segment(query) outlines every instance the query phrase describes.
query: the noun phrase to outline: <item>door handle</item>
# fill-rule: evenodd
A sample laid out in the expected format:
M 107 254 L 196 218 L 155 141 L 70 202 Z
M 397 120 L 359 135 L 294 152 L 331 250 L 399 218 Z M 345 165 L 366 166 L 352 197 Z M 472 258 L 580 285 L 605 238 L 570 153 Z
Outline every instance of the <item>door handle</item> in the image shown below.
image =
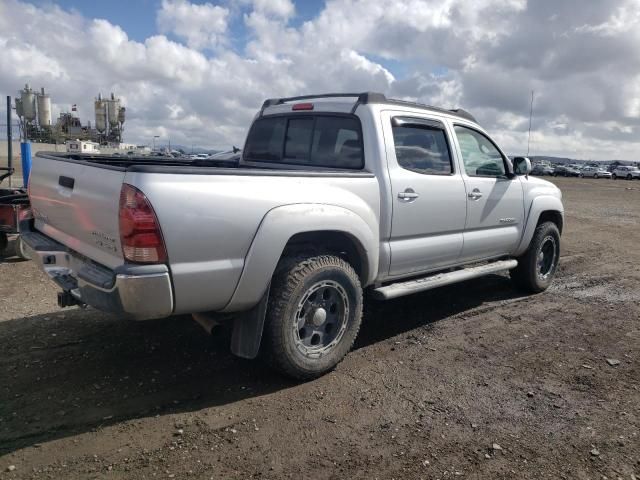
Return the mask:
M 468 193 L 468 198 L 473 200 L 477 200 L 481 198 L 483 195 L 478 188 L 474 188 L 471 192 Z
M 402 200 L 409 201 L 415 200 L 420 195 L 413 190 L 414 189 L 408 188 L 403 192 L 399 192 L 398 194 L 398 198 Z
M 72 190 L 74 188 L 75 180 L 74 178 L 65 176 L 59 176 L 58 183 L 61 186 Z

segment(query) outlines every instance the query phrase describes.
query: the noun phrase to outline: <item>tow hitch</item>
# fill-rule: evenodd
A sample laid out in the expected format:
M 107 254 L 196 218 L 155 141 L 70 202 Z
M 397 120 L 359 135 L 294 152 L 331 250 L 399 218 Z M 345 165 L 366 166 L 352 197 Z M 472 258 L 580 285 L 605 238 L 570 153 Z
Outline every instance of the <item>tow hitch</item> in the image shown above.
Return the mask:
M 70 292 L 65 290 L 66 291 L 58 292 L 57 297 L 57 303 L 60 308 L 64 308 L 78 305 L 83 308 L 87 306 L 86 305 L 74 297 Z

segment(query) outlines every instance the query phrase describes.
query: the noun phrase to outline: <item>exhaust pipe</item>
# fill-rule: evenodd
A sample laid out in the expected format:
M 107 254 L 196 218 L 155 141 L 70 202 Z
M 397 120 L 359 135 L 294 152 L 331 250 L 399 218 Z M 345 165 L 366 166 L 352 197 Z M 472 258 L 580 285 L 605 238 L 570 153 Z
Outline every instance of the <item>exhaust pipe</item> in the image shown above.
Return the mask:
M 215 319 L 213 315 L 208 314 L 204 313 L 193 313 L 192 316 L 193 320 L 197 322 L 209 335 L 213 334 L 214 329 L 221 324 Z

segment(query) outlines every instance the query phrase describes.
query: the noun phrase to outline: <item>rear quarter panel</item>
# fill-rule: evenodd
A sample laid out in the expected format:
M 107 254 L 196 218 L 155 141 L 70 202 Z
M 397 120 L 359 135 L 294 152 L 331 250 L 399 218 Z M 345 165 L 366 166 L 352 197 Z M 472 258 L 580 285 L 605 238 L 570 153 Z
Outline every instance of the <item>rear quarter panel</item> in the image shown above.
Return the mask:
M 365 218 L 377 235 L 379 212 L 379 190 L 376 178 L 370 174 L 355 176 L 306 176 L 302 172 L 294 176 L 267 172 L 256 175 L 254 171 L 235 170 L 232 174 L 181 174 L 128 172 L 124 181 L 139 188 L 149 199 L 158 217 L 166 243 L 175 296 L 175 313 L 190 313 L 223 309 L 231 299 L 243 271 L 246 257 L 257 231 L 268 212 L 277 207 L 296 204 L 322 204 L 342 206 L 361 218 Z M 260 241 L 281 241 L 267 238 Z

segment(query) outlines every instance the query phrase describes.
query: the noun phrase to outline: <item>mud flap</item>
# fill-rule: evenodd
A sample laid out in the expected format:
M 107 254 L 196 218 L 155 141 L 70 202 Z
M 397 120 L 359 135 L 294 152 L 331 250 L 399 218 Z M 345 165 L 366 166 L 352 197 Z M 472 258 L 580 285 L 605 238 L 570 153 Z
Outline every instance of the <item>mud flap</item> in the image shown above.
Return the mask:
M 252 359 L 256 358 L 258 354 L 261 341 L 268 302 L 270 287 L 270 283 L 267 290 L 258 304 L 250 310 L 242 313 L 235 318 L 231 341 L 231 350 L 233 354 L 241 358 Z

